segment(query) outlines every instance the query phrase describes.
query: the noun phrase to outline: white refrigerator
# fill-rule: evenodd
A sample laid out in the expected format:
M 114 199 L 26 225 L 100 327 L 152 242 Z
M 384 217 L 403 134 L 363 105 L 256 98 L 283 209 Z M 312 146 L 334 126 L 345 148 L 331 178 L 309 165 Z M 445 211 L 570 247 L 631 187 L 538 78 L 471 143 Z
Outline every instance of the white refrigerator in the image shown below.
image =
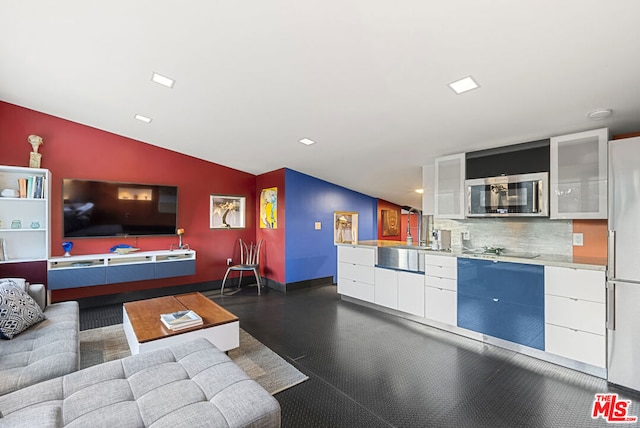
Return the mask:
M 608 382 L 640 391 L 640 137 L 610 141 L 609 148 L 608 183 L 609 189 L 608 224 L 609 232 L 607 286 L 607 344 Z

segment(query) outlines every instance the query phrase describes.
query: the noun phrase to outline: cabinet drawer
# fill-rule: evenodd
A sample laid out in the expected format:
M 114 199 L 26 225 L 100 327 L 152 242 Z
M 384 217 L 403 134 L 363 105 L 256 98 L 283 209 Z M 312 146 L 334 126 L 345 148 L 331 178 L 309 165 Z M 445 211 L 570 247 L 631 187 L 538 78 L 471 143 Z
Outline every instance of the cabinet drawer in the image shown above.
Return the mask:
M 155 278 L 166 278 L 180 276 L 194 275 L 196 272 L 196 260 L 181 260 L 179 261 L 172 261 L 160 262 L 156 263 L 155 268 Z
M 154 279 L 155 275 L 155 267 L 154 263 L 140 263 L 137 264 L 110 266 L 106 269 L 106 283 L 109 284 L 132 281 L 137 281 Z
M 545 266 L 545 293 L 561 296 L 569 297 L 603 303 L 606 303 L 606 292 L 605 288 L 606 284 L 605 273 L 602 271 L 597 271 L 549 266 Z
M 425 285 L 428 286 L 445 289 L 453 291 L 457 291 L 457 279 L 444 278 L 431 276 L 425 276 Z
M 338 261 L 342 262 L 351 263 L 369 266 L 374 267 L 376 260 L 376 252 L 375 248 L 366 248 L 343 246 L 338 246 Z
M 47 288 L 50 290 L 54 290 L 72 288 L 105 284 L 106 280 L 106 267 L 102 266 L 96 266 L 92 267 L 67 269 L 56 269 L 48 271 L 48 281 Z
M 338 264 L 338 277 L 343 278 L 351 279 L 370 284 L 374 284 L 374 267 L 365 266 L 357 264 L 340 262 Z
M 427 286 L 425 289 L 425 318 L 430 319 L 454 326 L 457 324 L 457 293 L 454 291 L 443 289 L 435 288 Z
M 457 267 L 443 266 L 429 265 L 425 265 L 425 274 L 429 276 L 444 278 L 455 279 L 457 278 Z
M 600 367 L 604 367 L 606 363 L 606 344 L 604 335 L 598 335 L 586 332 L 573 330 L 568 328 L 547 324 L 545 328 L 545 351 L 554 354 Z
M 556 325 L 584 331 L 600 335 L 604 335 L 606 331 L 605 327 L 606 319 L 606 308 L 604 303 L 600 303 L 551 295 L 547 295 L 545 302 L 545 322 Z
M 451 256 L 435 255 L 429 254 L 425 254 L 425 265 L 439 266 L 443 267 L 447 267 L 455 269 L 457 268 L 457 257 Z
M 544 350 L 544 312 L 542 308 L 531 307 L 505 301 L 480 299 L 458 294 L 457 304 L 458 302 L 457 326 L 491 336 L 542 350 Z
M 481 299 L 495 300 L 513 303 L 526 306 L 532 306 L 540 309 L 543 315 L 544 299 L 544 266 L 486 260 L 460 259 L 458 266 L 458 293 Z
M 338 285 L 337 289 L 338 293 L 365 301 L 370 302 L 374 302 L 374 285 L 364 283 L 350 279 L 342 278 L 338 278 Z

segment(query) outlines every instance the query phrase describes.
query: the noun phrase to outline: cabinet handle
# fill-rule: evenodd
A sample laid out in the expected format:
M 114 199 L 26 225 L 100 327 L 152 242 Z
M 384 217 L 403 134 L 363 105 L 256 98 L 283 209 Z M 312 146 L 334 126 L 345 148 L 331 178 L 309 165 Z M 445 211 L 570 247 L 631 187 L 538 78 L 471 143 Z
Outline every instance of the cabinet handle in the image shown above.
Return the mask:
M 615 290 L 615 282 L 607 282 L 606 288 L 607 294 L 607 312 L 606 317 L 607 329 L 612 330 L 616 330 L 615 321 L 615 315 L 616 310 L 615 306 L 615 299 L 616 295 Z
M 615 230 L 608 230 L 608 260 L 609 262 L 607 268 L 607 279 L 614 279 L 616 276 L 615 270 L 616 266 L 616 254 L 615 250 L 616 240 L 616 234 Z
M 499 300 L 500 299 L 496 298 L 491 299 L 495 302 L 499 302 Z
M 576 298 L 571 298 L 570 296 L 570 300 L 577 302 L 579 300 Z

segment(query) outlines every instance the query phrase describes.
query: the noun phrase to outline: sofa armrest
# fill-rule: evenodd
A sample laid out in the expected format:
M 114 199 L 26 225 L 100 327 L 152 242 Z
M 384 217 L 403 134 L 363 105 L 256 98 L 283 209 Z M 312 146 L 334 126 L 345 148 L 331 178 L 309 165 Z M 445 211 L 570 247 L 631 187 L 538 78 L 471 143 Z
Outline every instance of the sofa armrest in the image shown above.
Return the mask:
M 29 284 L 27 287 L 27 291 L 30 296 L 34 299 L 43 310 L 46 308 L 46 292 L 45 288 L 43 284 Z

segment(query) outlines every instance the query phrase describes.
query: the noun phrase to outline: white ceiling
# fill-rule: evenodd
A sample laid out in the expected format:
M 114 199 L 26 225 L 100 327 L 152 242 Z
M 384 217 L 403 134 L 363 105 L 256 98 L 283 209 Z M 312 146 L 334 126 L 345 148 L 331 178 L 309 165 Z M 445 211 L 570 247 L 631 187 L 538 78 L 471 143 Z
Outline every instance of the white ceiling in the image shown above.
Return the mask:
M 79 0 L 2 0 L 0 7 L 0 100 L 12 103 L 255 174 L 286 167 L 398 204 L 420 208 L 421 166 L 442 155 L 527 141 L 607 126 L 615 133 L 640 132 L 640 0 L 438 0 L 320 0 L 189 0 L 113 0 L 106 2 Z M 446 84 L 472 74 L 482 87 L 458 96 Z M 596 123 L 586 118 L 589 111 L 604 107 L 614 109 L 613 117 Z M 177 80 L 172 90 L 150 81 L 153 70 Z M 133 119 L 136 112 L 154 118 L 149 125 Z M 318 142 L 308 148 L 297 141 L 305 136 Z

